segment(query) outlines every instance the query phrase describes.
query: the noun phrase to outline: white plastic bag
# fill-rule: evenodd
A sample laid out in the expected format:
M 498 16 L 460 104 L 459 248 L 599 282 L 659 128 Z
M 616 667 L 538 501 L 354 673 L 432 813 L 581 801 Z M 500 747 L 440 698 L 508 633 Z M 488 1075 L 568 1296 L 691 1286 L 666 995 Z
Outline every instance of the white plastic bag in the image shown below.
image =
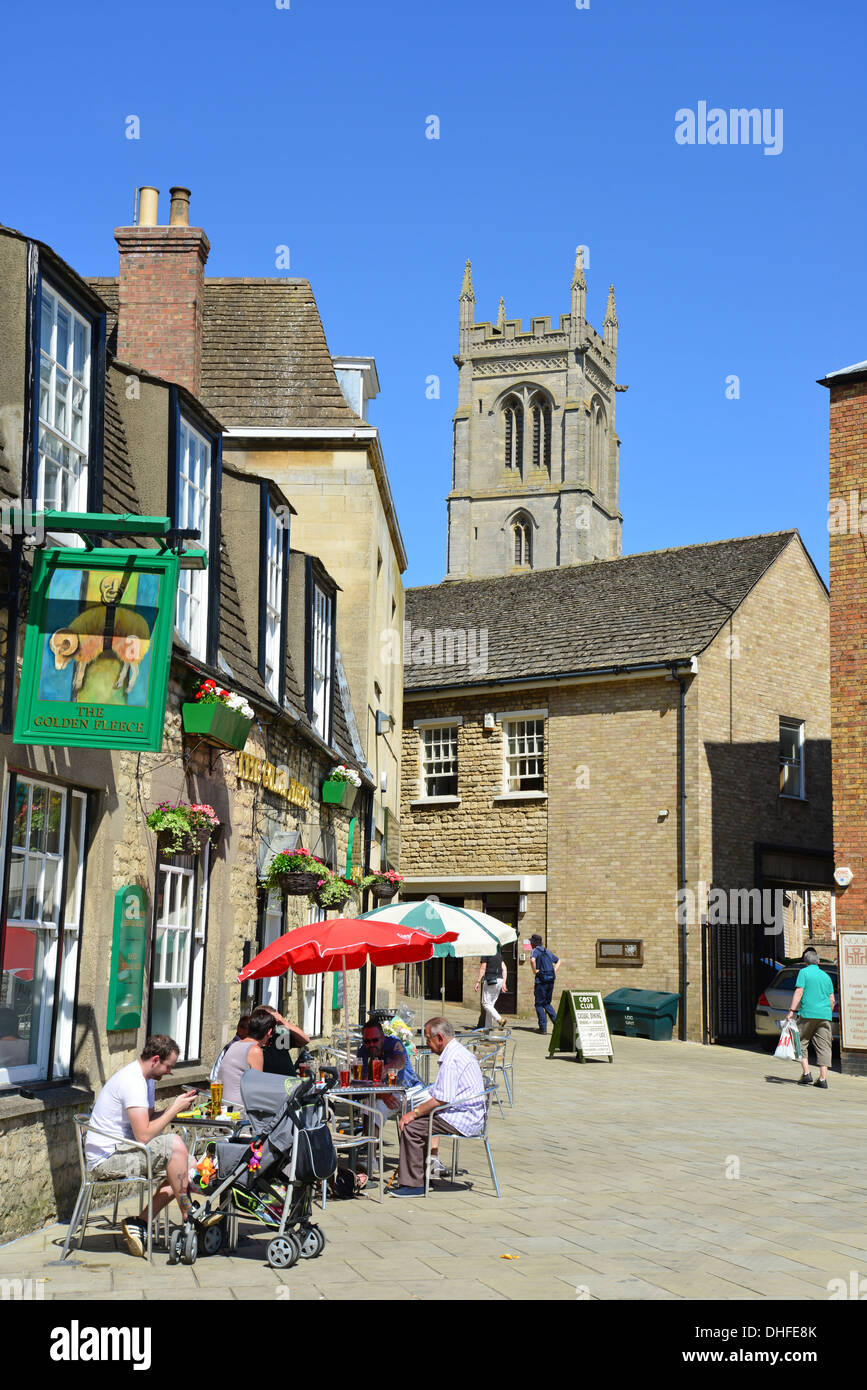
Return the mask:
M 797 1026 L 794 1021 L 784 1020 L 781 1024 L 781 1036 L 774 1055 L 778 1058 L 793 1060 L 800 1060 L 801 1053 L 800 1038 Z

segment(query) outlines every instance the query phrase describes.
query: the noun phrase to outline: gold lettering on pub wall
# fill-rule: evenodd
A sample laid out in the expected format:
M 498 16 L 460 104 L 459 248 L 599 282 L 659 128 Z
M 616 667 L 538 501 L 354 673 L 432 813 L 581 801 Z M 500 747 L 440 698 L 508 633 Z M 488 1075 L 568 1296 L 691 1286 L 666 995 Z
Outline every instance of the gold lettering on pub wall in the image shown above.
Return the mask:
M 310 808 L 310 791 L 300 783 L 289 777 L 285 768 L 279 768 L 269 762 L 245 752 L 239 752 L 237 768 L 239 779 L 260 784 L 271 793 L 305 809 Z

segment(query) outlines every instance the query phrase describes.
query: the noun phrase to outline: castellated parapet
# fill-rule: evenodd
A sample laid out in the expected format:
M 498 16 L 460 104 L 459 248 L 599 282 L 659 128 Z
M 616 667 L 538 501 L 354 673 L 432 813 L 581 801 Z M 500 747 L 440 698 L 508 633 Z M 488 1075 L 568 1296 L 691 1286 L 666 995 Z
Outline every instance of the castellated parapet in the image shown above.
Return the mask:
M 454 414 L 453 488 L 448 496 L 448 579 L 478 578 L 620 556 L 623 521 L 619 509 L 619 441 L 615 427 L 615 393 L 627 389 L 616 381 L 618 323 L 613 286 L 609 290 L 602 337 L 586 320 L 586 282 L 580 249 L 572 279 L 570 313 L 561 315 L 558 328 L 552 328 L 550 316 L 532 317 L 528 331 L 520 319 L 508 319 L 502 298 L 496 322 L 475 323 L 475 300 L 470 263 L 466 263 L 460 299 L 458 408 Z

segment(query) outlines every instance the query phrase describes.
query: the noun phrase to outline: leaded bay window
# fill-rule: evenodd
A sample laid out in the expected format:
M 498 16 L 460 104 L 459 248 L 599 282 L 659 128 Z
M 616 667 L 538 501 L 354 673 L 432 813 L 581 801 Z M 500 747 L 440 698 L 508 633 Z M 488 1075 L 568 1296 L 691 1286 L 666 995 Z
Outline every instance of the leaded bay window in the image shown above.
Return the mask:
M 69 1076 L 79 936 L 82 914 L 86 817 L 85 793 L 13 775 L 7 817 L 8 862 L 0 937 L 0 1086 Z
M 38 439 L 34 501 L 37 509 L 87 512 L 91 394 L 92 329 L 90 324 L 44 279 L 40 287 Z
M 453 724 L 428 726 L 420 729 L 422 757 L 422 797 L 458 796 L 458 724 Z
M 200 540 L 194 543 L 209 552 L 210 544 L 212 496 L 212 452 L 210 442 L 181 415 L 178 432 L 177 483 L 176 492 L 176 524 L 179 529 L 194 529 L 200 532 Z M 210 567 L 203 570 L 181 570 L 179 575 L 176 625 L 180 635 L 189 647 L 193 655 L 202 660 L 207 660 L 208 603 Z
M 544 718 L 529 718 L 509 718 L 503 720 L 504 748 L 504 787 L 506 793 L 544 791 Z

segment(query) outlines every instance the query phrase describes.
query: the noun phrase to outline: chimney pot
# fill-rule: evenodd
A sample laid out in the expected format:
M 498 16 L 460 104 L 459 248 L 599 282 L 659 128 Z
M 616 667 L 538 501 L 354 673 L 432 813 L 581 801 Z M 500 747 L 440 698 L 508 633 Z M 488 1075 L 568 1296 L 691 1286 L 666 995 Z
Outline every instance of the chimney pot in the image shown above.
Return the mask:
M 191 191 L 185 187 L 175 186 L 170 189 L 171 201 L 169 226 L 189 226 L 189 207 Z
M 159 189 L 149 186 L 142 186 L 139 191 L 139 205 L 138 226 L 156 226 L 158 217 L 158 207 Z

